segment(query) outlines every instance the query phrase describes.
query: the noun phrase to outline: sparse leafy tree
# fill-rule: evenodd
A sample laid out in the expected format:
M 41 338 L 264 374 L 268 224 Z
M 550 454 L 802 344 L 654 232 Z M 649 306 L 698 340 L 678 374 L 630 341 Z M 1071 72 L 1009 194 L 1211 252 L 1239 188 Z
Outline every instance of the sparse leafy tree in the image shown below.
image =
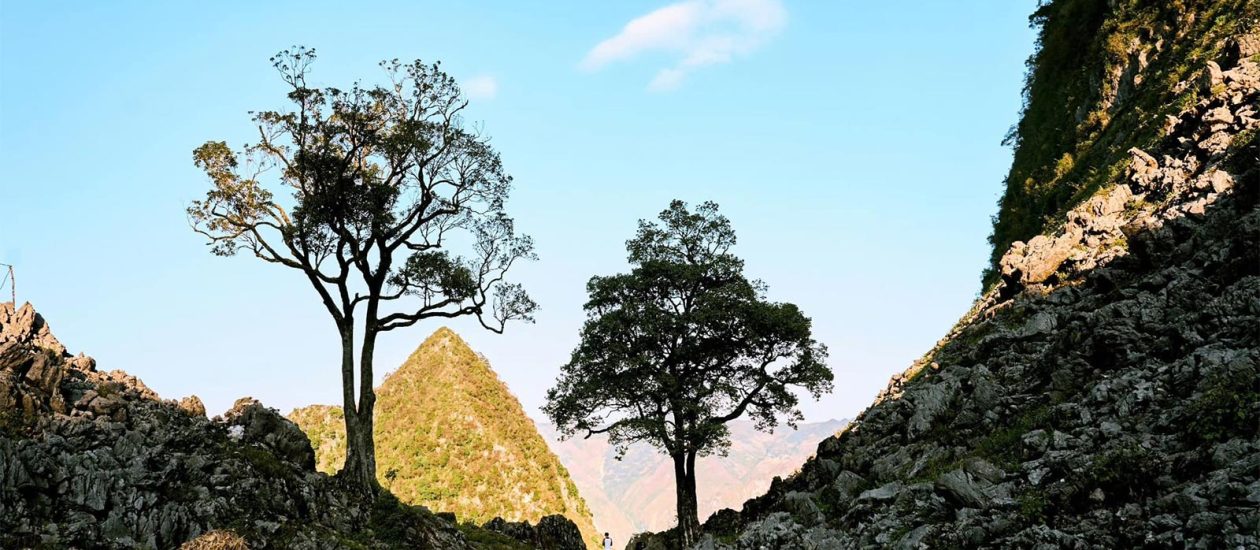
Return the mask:
M 736 234 L 713 202 L 703 203 L 692 213 L 678 200 L 659 215 L 660 224 L 641 220 L 636 237 L 627 242 L 631 273 L 592 278 L 588 284 L 587 320 L 581 332 L 581 340 L 548 396 L 544 410 L 565 436 L 606 434 L 623 454 L 627 445 L 642 440 L 668 453 L 674 464 L 679 534 L 685 544 L 693 543 L 699 534 L 695 468 L 697 456 L 726 452 L 730 444 L 726 423 L 747 414 L 759 429 L 772 430 L 782 414 L 791 427 L 801 418 L 793 388 L 803 389 L 816 398 L 831 388 L 832 373 L 825 363 L 827 349 L 811 337 L 811 321 L 793 304 L 767 302 L 764 283 L 745 278 L 742 261 L 731 253 Z
M 461 115 L 467 104 L 455 82 L 435 64 L 382 62 L 390 83 L 380 86 L 353 85 L 349 90 L 311 87 L 307 79 L 315 50 L 300 48 L 281 52 L 271 60 L 290 90 L 291 110 L 254 112 L 258 140 L 235 151 L 222 141 L 209 141 L 194 151 L 194 163 L 206 173 L 212 185 L 204 200 L 194 201 L 187 211 L 195 231 L 207 237 L 214 253 L 228 257 L 240 251 L 301 272 L 331 316 L 340 335 L 343 406 L 348 444 L 345 466 L 339 475 L 370 494 L 377 489 L 373 437 L 373 351 L 378 335 L 429 319 L 474 316 L 487 329 L 500 333 L 510 320 L 531 321 L 536 306 L 521 286 L 506 281 L 506 274 L 516 262 L 535 258 L 531 238 L 516 233 L 504 207 L 512 182 L 487 138 L 464 125 Z

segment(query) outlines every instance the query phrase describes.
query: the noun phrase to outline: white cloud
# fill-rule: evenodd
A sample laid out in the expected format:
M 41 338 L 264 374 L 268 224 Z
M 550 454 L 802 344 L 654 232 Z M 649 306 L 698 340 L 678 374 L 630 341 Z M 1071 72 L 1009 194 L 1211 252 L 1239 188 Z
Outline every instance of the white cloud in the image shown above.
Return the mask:
M 466 96 L 470 99 L 492 99 L 497 95 L 498 87 L 498 83 L 495 77 L 488 75 L 478 75 L 464 81 L 462 88 Z
M 603 41 L 590 50 L 579 65 L 586 70 L 598 70 L 614 62 L 631 59 L 645 52 L 667 52 L 677 57 L 673 65 L 660 70 L 648 85 L 649 90 L 662 91 L 677 88 L 689 73 L 703 66 L 727 63 L 760 47 L 779 33 L 787 23 L 787 13 L 779 0 L 685 0 L 658 9 L 629 21 L 617 35 Z

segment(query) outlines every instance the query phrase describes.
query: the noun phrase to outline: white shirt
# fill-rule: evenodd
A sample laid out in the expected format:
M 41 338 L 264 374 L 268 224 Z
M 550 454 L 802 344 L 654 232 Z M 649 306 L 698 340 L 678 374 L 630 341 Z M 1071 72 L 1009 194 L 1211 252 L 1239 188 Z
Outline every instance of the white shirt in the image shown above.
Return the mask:
M 603 541 L 603 548 L 606 550 L 613 550 L 613 542 L 611 537 L 605 537 Z

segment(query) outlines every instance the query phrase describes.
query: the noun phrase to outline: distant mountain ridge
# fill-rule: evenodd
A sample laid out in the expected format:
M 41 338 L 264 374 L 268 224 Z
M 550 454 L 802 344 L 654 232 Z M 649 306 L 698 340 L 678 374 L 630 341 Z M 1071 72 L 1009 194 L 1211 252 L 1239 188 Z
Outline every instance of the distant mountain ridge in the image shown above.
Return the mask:
M 536 522 L 548 514 L 562 514 L 576 523 L 589 546 L 599 539 L 590 512 L 564 466 L 550 450 L 519 403 L 483 357 L 472 350 L 455 332 L 443 327 L 430 336 L 394 373 L 388 375 L 377 390 L 375 434 L 379 480 L 404 502 L 426 506 L 434 511 L 453 512 L 460 521 L 483 523 L 498 516 L 510 521 Z M 336 472 L 344 462 L 345 438 L 341 408 L 333 406 L 315 405 L 294 410 L 289 416 L 308 435 L 315 450 L 317 470 Z
M 672 466 L 667 457 L 646 444 L 633 445 L 621 460 L 617 460 L 613 448 L 603 435 L 586 439 L 576 437 L 561 442 L 553 425 L 542 423 L 537 428 L 567 468 L 590 508 L 601 530 L 611 532 L 618 547 L 627 542 L 633 533 L 666 529 L 674 525 L 674 483 Z M 698 479 L 699 514 L 702 519 L 722 508 L 737 507 L 748 498 L 765 492 L 775 476 L 785 477 L 795 472 L 814 452 L 819 440 L 832 436 L 848 423 L 840 420 L 801 424 L 798 430 L 780 426 L 773 434 L 756 431 L 751 422 L 741 420 L 730 423 L 732 445 L 727 457 L 715 456 L 701 458 Z

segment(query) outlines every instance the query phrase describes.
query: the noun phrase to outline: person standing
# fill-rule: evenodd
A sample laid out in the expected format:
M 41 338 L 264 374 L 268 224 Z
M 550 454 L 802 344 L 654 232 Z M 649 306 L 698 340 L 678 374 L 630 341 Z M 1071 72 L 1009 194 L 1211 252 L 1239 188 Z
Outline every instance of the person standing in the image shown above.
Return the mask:
M 606 532 L 603 539 L 602 544 L 602 548 L 605 550 L 613 550 L 613 541 L 609 533 Z

